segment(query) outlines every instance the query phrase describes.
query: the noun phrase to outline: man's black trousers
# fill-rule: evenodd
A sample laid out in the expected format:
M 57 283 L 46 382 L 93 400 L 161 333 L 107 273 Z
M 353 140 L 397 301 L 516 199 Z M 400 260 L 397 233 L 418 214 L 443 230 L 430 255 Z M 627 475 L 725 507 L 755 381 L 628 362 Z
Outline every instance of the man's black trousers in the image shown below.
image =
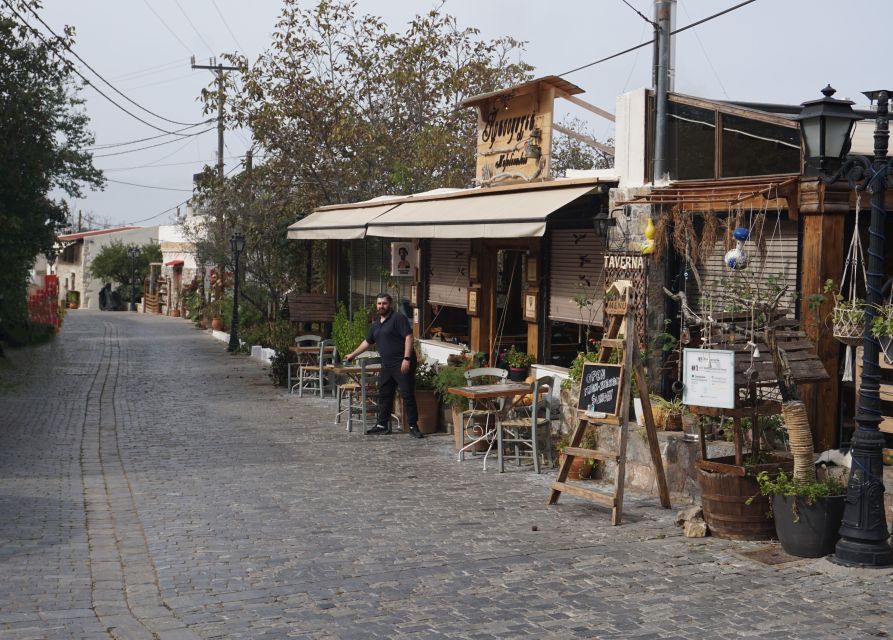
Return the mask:
M 396 386 L 400 389 L 404 404 L 405 416 L 408 421 L 408 426 L 418 426 L 418 414 L 415 397 L 414 370 L 416 366 L 412 366 L 407 374 L 402 374 L 399 364 L 397 367 L 382 367 L 379 374 L 379 407 L 377 424 L 387 426 L 391 415 Z

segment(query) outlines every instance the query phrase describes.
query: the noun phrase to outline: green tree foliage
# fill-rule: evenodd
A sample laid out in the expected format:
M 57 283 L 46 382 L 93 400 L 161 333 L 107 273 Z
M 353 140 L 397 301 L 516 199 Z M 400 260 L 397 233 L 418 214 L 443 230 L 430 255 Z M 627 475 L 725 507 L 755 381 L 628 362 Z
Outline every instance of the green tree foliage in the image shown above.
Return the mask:
M 477 111 L 459 106 L 464 98 L 528 80 L 532 68 L 518 60 L 524 44 L 509 37 L 485 42 L 474 28 L 461 28 L 440 6 L 414 18 L 401 32 L 392 30 L 377 17 L 357 14 L 355 2 L 321 0 L 314 6 L 295 0 L 286 0 L 269 48 L 252 63 L 240 55 L 226 56 L 239 70 L 227 79 L 227 116 L 231 124 L 249 127 L 265 159 L 263 166 L 255 169 L 248 189 L 242 176 L 221 181 L 209 172 L 200 206 L 210 214 L 204 228 L 210 233 L 204 251 L 210 263 L 229 263 L 228 238 L 234 226 L 239 223 L 246 233 L 246 292 L 253 281 L 267 300 L 247 299 L 266 306 L 290 289 L 306 291 L 321 288 L 325 257 L 324 244 L 285 241 L 287 227 L 319 206 L 363 200 L 385 194 L 406 194 L 441 187 L 467 187 L 473 179 Z M 217 92 L 212 86 L 203 95 L 208 113 L 217 111 Z
M 82 197 L 83 187 L 100 188 L 103 183 L 102 174 L 92 164 L 92 155 L 85 149 L 94 142 L 67 62 L 61 62 L 65 44 L 71 44 L 74 30 L 66 26 L 63 41 L 42 40 L 33 35 L 9 7 L 4 4 L 0 16 L 0 149 L 0 229 L 0 267 L 0 337 L 7 336 L 11 327 L 27 322 L 26 295 L 28 271 L 39 253 L 52 254 L 56 233 L 66 224 L 68 210 L 65 202 L 48 196 L 56 188 L 71 197 Z M 39 2 L 19 0 L 14 7 L 20 16 L 28 7 L 39 8 Z
M 576 138 L 558 133 L 553 137 L 552 156 L 552 171 L 555 176 L 565 177 L 568 169 L 579 170 L 606 169 L 614 166 L 614 158 Z M 583 120 L 576 118 L 572 118 L 562 123 L 564 127 L 588 138 L 597 139 L 594 133 Z M 602 143 L 609 146 L 614 146 L 614 139 L 607 139 Z
M 101 249 L 91 263 L 90 270 L 91 276 L 104 282 L 111 282 L 129 287 L 131 283 L 131 262 L 129 251 L 133 244 L 126 245 L 120 240 L 115 240 Z M 148 276 L 150 262 L 162 262 L 162 253 L 160 247 L 157 243 L 151 242 L 140 247 L 140 255 L 134 262 L 134 272 L 137 284 Z

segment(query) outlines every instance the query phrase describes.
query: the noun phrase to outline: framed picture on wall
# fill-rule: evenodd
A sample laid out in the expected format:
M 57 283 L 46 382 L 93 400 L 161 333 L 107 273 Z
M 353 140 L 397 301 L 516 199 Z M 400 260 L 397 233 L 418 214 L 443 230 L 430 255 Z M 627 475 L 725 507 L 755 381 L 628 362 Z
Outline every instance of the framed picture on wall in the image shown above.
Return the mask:
M 469 257 L 468 272 L 469 278 L 473 280 L 478 280 L 478 260 L 477 256 L 473 255 Z
M 530 322 L 537 322 L 537 292 L 534 291 L 525 293 L 524 298 L 524 320 Z
M 409 292 L 409 301 L 411 306 L 417 306 L 418 302 L 418 284 L 411 284 Z
M 538 273 L 537 256 L 527 256 L 527 282 L 531 284 L 536 284 L 538 281 Z
M 478 316 L 479 312 L 480 296 L 480 288 L 469 288 L 467 294 L 467 314 L 470 316 Z
M 411 276 L 414 274 L 416 265 L 416 253 L 411 242 L 391 242 L 391 276 Z
M 419 325 L 420 323 L 420 312 L 418 308 L 416 307 L 417 308 L 413 308 L 413 324 L 415 325 Z

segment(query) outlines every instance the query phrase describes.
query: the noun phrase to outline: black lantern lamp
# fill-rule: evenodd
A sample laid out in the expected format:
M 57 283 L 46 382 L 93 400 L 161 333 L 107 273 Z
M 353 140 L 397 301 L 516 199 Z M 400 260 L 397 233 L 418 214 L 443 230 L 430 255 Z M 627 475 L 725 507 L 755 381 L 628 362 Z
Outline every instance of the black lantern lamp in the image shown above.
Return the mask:
M 135 301 L 135 271 L 136 261 L 139 259 L 141 252 L 139 247 L 135 245 L 129 247 L 127 251 L 130 258 L 131 268 L 131 290 L 130 311 L 136 311 L 137 309 Z
M 857 425 L 850 450 L 852 458 L 840 538 L 835 550 L 834 562 L 851 566 L 882 567 L 893 565 L 893 551 L 890 546 L 883 499 L 884 492 L 882 458 L 884 435 L 878 430 L 881 420 L 879 355 L 880 346 L 870 330 L 873 320 L 883 302 L 882 292 L 885 249 L 885 198 L 891 166 L 887 158 L 889 134 L 888 121 L 889 90 L 874 91 L 863 94 L 878 103 L 874 134 L 874 157 L 848 156 L 850 137 L 855 121 L 862 118 L 851 110 L 852 102 L 832 99 L 834 91 L 830 86 L 823 90 L 824 99 L 804 103 L 799 119 L 806 152 L 806 165 L 824 184 L 832 184 L 845 177 L 851 189 L 871 193 L 870 242 L 868 252 L 865 316 L 862 338 L 863 354 L 863 373 L 859 393 L 859 405 L 855 419 Z
M 849 150 L 852 132 L 855 122 L 863 118 L 852 111 L 853 102 L 848 100 L 839 100 L 832 97 L 837 91 L 829 85 L 822 90 L 824 98 L 803 103 L 801 112 L 795 119 L 800 121 L 802 137 L 804 143 L 806 163 L 804 174 L 814 176 L 823 174 L 828 175 L 839 169 Z
M 230 240 L 230 246 L 233 254 L 234 268 L 233 299 L 230 336 L 227 351 L 234 353 L 239 349 L 238 330 L 238 313 L 239 273 L 239 261 L 240 255 L 245 246 L 245 238 L 240 229 L 236 228 L 232 234 Z
M 602 207 L 593 219 L 593 229 L 597 236 L 607 239 L 610 228 L 616 226 L 616 219 L 611 215 L 603 204 Z

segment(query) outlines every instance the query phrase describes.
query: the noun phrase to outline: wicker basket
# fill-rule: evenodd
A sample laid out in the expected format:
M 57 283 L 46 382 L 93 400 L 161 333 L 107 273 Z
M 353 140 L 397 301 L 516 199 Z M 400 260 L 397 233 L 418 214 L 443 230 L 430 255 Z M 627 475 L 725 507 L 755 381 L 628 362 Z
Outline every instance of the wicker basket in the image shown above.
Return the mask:
M 832 330 L 833 337 L 845 345 L 853 346 L 857 346 L 862 343 L 864 328 L 864 323 L 858 323 L 854 322 L 849 319 L 841 319 L 833 323 Z

